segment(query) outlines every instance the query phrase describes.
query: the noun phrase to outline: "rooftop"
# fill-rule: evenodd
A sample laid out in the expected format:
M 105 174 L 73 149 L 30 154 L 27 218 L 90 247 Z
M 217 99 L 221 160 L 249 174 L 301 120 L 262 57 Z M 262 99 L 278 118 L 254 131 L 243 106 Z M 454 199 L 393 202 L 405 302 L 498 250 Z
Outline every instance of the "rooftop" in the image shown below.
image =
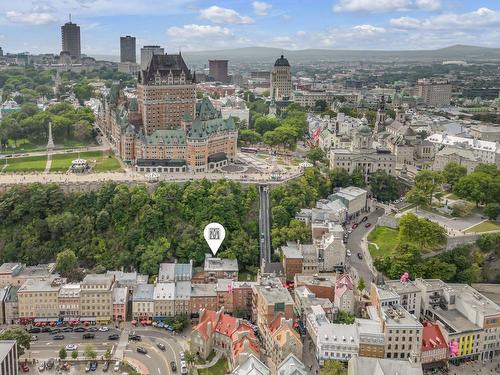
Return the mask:
M 2 263 L 4 264 L 0 265 L 0 274 L 13 274 L 21 271 L 21 270 L 23 266 L 21 263 Z
M 423 322 L 422 343 L 422 351 L 426 351 L 438 349 L 443 349 L 447 348 L 447 344 L 444 337 L 438 324 L 428 321 Z
M 307 371 L 305 366 L 292 352 L 278 365 L 277 372 L 278 375 L 306 375 Z
M 28 278 L 44 278 L 49 276 L 54 272 L 55 268 L 55 263 L 51 263 L 47 264 L 41 264 L 34 266 L 29 266 L 22 269 L 20 273 L 18 273 L 17 277 Z
M 155 285 L 151 284 L 139 284 L 135 289 L 133 295 L 133 301 L 153 301 Z
M 268 367 L 264 364 L 255 356 L 252 353 L 246 360 L 233 370 L 232 375 L 270 375 L 270 371 Z
M 168 283 L 159 283 L 155 284 L 154 289 L 154 300 L 174 300 L 175 298 L 175 284 L 174 282 L 170 282 Z
M 222 271 L 227 272 L 225 271 L 232 272 L 238 272 L 238 263 L 236 259 L 228 259 L 214 258 L 210 256 L 205 258 L 204 268 L 205 272 L 209 271 L 216 272 Z
M 123 304 L 127 302 L 127 298 L 128 288 L 126 287 L 115 287 L 113 290 L 113 304 Z
M 361 357 L 353 356 L 349 361 L 348 368 L 349 366 L 349 374 L 360 375 L 368 374 L 387 375 L 396 375 L 400 374 L 411 375 L 422 375 L 423 373 L 422 367 L 419 365 L 414 366 L 408 361 L 380 358 Z
M 413 316 L 409 312 L 399 305 L 392 306 L 385 306 L 381 308 L 383 315 L 383 319 L 385 322 L 386 326 L 394 327 L 398 327 L 405 328 L 403 327 L 421 328 L 422 324 Z
M 472 322 L 456 309 L 449 310 L 445 310 L 438 308 L 434 309 L 431 309 L 432 311 L 444 325 L 448 333 L 457 333 L 481 330 L 481 328 Z
M 191 291 L 191 297 L 216 297 L 216 284 L 192 284 Z
M 295 244 L 289 244 L 291 245 L 283 246 L 281 248 L 283 255 L 284 258 L 293 259 L 303 259 L 303 256 L 300 251 L 297 245 Z
M 114 281 L 114 277 L 113 275 L 103 274 L 87 274 L 81 283 L 83 285 L 92 285 L 96 284 L 103 285 L 110 284 Z
M 335 274 L 325 274 L 321 273 L 323 274 L 316 275 L 296 274 L 294 278 L 296 287 L 303 285 L 312 285 L 319 286 L 335 288 L 336 278 L 337 278 Z
M 387 280 L 389 281 L 385 281 L 385 285 L 389 287 L 392 290 L 399 294 L 406 293 L 416 293 L 420 292 L 420 288 L 418 288 L 416 284 L 413 281 L 409 280 L 405 282 L 402 282 L 398 280 Z
M 193 271 L 192 262 L 188 263 L 161 263 L 159 269 L 159 273 L 158 278 L 159 282 L 165 282 L 182 280 L 186 281 L 187 280 L 191 280 Z
M 72 284 L 68 284 L 62 285 L 59 291 L 59 297 L 62 298 L 77 298 L 80 296 L 81 288 L 79 283 L 70 283 Z
M 55 282 L 54 277 L 49 279 L 36 279 L 38 280 L 30 279 L 26 280 L 20 288 L 19 287 L 18 293 L 43 292 L 58 292 L 62 284 Z
M 293 304 L 293 300 L 288 290 L 284 287 L 279 279 L 275 278 L 264 278 L 266 279 L 261 279 L 261 283 L 252 287 L 258 291 L 259 295 L 263 297 L 267 304 L 274 304 L 278 303 Z
M 0 343 L 0 363 L 3 363 L 4 360 L 16 344 L 16 340 L 1 340 Z

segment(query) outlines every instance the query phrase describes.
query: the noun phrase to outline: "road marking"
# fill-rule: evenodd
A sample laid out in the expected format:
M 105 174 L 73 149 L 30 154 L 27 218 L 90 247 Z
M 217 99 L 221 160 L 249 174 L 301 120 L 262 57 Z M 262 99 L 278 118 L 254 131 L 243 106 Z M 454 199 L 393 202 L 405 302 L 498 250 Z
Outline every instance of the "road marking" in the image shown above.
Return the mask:
M 47 342 L 45 345 L 47 346 L 52 344 L 52 342 Z
M 152 357 L 148 354 L 146 354 L 146 358 L 147 356 L 150 360 L 151 358 Z
M 159 374 L 161 374 L 160 368 L 157 368 Z

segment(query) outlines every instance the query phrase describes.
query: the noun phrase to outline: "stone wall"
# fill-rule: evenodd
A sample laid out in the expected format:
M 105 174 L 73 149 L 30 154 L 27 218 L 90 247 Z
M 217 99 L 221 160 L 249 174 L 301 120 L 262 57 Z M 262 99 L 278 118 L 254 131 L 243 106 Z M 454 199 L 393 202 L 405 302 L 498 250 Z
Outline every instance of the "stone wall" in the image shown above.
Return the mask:
M 389 227 L 395 229 L 399 226 L 399 218 L 393 217 L 395 216 L 384 215 L 380 217 L 379 217 L 377 222 L 377 226 L 384 226 Z

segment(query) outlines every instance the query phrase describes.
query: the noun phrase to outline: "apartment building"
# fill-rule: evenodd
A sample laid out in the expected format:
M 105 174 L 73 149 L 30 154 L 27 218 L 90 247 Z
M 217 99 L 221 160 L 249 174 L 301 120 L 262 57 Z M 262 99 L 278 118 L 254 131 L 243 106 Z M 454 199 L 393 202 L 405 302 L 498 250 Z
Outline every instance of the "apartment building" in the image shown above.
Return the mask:
M 101 324 L 106 324 L 112 321 L 113 315 L 113 289 L 115 279 L 113 275 L 99 274 L 87 274 L 80 285 L 81 289 L 80 296 L 80 312 L 83 320 L 91 321 L 93 320 Z
M 124 286 L 125 287 L 116 287 L 116 285 L 113 289 L 113 296 L 112 294 L 113 302 L 113 321 L 123 321 L 127 319 L 128 305 L 128 287 Z
M 19 372 L 18 367 L 18 359 L 17 344 L 16 340 L 2 340 L 0 343 L 0 373 L 3 375 L 18 375 Z
M 216 284 L 192 284 L 191 291 L 191 315 L 197 315 L 200 310 L 205 309 L 213 311 L 217 311 L 218 304 L 217 297 L 217 289 Z
M 294 279 L 295 288 L 302 286 L 306 287 L 318 298 L 328 298 L 333 304 L 334 300 L 336 281 L 337 276 L 334 274 L 330 274 L 308 275 L 297 274 Z
M 452 89 L 452 85 L 446 80 L 437 80 L 419 79 L 417 82 L 417 90 L 418 88 L 417 96 L 421 97 L 423 102 L 427 105 L 436 107 L 441 106 L 446 106 L 450 104 Z
M 329 320 L 333 320 L 334 312 L 334 305 L 329 299 L 325 298 L 319 298 L 305 286 L 295 287 L 294 292 L 295 308 L 299 316 L 303 319 L 310 313 L 312 312 L 311 307 L 316 305 L 317 306 L 321 306 L 325 312 L 326 316 Z
M 231 279 L 238 282 L 238 263 L 236 259 L 224 259 L 212 257 L 209 253 L 205 255 L 204 269 L 205 283 L 216 283 L 218 279 Z
M 233 313 L 233 300 L 232 296 L 233 284 L 233 279 L 219 279 L 216 284 L 216 289 L 218 309 L 222 308 L 229 313 Z
M 413 281 L 409 280 L 402 282 L 399 280 L 390 280 L 385 283 L 385 287 L 389 288 L 391 290 L 399 295 L 400 299 L 400 303 L 402 307 L 406 309 L 409 313 L 413 315 L 418 319 L 420 318 L 421 305 L 421 301 L 422 297 L 420 288 L 416 285 Z
M 356 325 L 359 336 L 359 356 L 365 357 L 384 358 L 385 340 L 384 334 L 380 320 L 376 319 L 364 319 L 356 318 L 354 324 Z
M 316 358 L 321 366 L 324 364 L 325 360 L 337 360 L 346 362 L 353 356 L 358 354 L 359 348 L 359 339 L 356 325 L 336 324 L 331 323 L 326 317 L 324 310 L 319 306 L 312 306 L 312 312 L 307 316 L 306 325 L 308 332 L 314 345 Z
M 81 289 L 80 284 L 76 283 L 71 283 L 69 284 L 65 284 L 60 287 L 58 296 L 59 312 L 59 316 L 67 320 L 72 320 L 80 317 L 80 295 Z
M 18 286 L 11 286 L 5 295 L 3 303 L 4 305 L 4 319 L 6 324 L 15 324 L 19 323 L 19 305 L 18 300 L 17 293 L 20 287 Z
M 258 326 L 262 330 L 274 320 L 279 313 L 282 313 L 286 319 L 292 319 L 294 314 L 293 310 L 294 304 L 293 300 L 288 290 L 283 285 L 279 279 L 275 278 L 266 278 L 260 280 L 259 284 L 253 286 L 253 304 L 252 316 L 253 320 L 257 322 Z
M 175 315 L 187 315 L 191 313 L 191 297 L 192 285 L 191 281 L 177 281 L 175 284 Z
M 345 273 L 336 279 L 334 302 L 334 306 L 340 311 L 344 311 L 353 314 L 354 312 L 354 286 L 351 278 L 348 273 Z
M 245 316 L 250 317 L 252 312 L 252 295 L 253 297 L 252 287 L 257 284 L 256 282 L 242 281 L 234 282 L 233 280 L 232 287 L 232 296 L 233 312 L 238 312 L 245 315 Z
M 412 363 L 409 361 L 404 361 L 391 359 L 373 358 L 353 356 L 349 361 L 347 375 L 363 375 L 367 374 L 388 375 L 398 374 L 413 375 L 423 375 L 422 367 L 417 363 Z
M 421 353 L 422 335 L 423 326 L 417 319 L 410 314 L 399 304 L 380 307 L 380 311 L 385 340 L 385 346 L 384 350 L 386 358 L 392 359 L 409 360 L 412 362 L 419 362 Z
M 0 267 L 0 287 L 4 287 L 10 285 L 14 285 L 14 277 L 21 272 L 24 267 L 21 263 L 3 263 Z
M 191 281 L 193 274 L 193 264 L 192 260 L 188 263 L 161 263 L 159 267 L 158 282 L 160 283 L 164 283 L 180 281 Z
M 62 281 L 59 279 L 53 279 L 41 280 L 35 280 L 29 279 L 19 288 L 17 294 L 19 310 L 19 318 L 22 320 L 33 320 L 43 318 L 49 318 L 55 321 L 59 319 L 59 309 L 58 296 Z
M 157 283 L 154 287 L 153 297 L 154 307 L 154 313 L 153 315 L 156 319 L 168 317 L 173 317 L 175 314 L 175 285 L 174 281 L 169 283 Z
M 299 245 L 295 243 L 291 243 L 286 246 L 282 246 L 281 250 L 283 257 L 283 267 L 285 271 L 286 279 L 288 281 L 292 281 L 296 274 L 300 274 L 303 273 L 304 257 L 299 249 Z
M 439 367 L 443 367 L 447 365 L 448 357 L 448 345 L 444 337 L 439 324 L 428 321 L 424 321 L 423 324 L 422 350 L 421 357 L 421 362 L 424 369 L 433 369 Z
M 142 285 L 138 285 L 133 294 L 132 301 L 132 316 L 134 320 L 152 320 L 155 312 L 154 297 L 155 285 L 151 284 L 144 284 Z

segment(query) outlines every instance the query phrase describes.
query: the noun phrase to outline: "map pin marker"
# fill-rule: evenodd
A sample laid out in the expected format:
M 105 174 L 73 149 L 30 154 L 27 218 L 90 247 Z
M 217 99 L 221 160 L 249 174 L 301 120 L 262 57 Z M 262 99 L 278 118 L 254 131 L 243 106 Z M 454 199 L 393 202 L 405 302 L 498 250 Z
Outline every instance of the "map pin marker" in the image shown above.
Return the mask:
M 204 233 L 204 237 L 210 248 L 214 256 L 215 256 L 225 237 L 225 229 L 221 224 L 217 223 L 211 223 L 205 226 Z

